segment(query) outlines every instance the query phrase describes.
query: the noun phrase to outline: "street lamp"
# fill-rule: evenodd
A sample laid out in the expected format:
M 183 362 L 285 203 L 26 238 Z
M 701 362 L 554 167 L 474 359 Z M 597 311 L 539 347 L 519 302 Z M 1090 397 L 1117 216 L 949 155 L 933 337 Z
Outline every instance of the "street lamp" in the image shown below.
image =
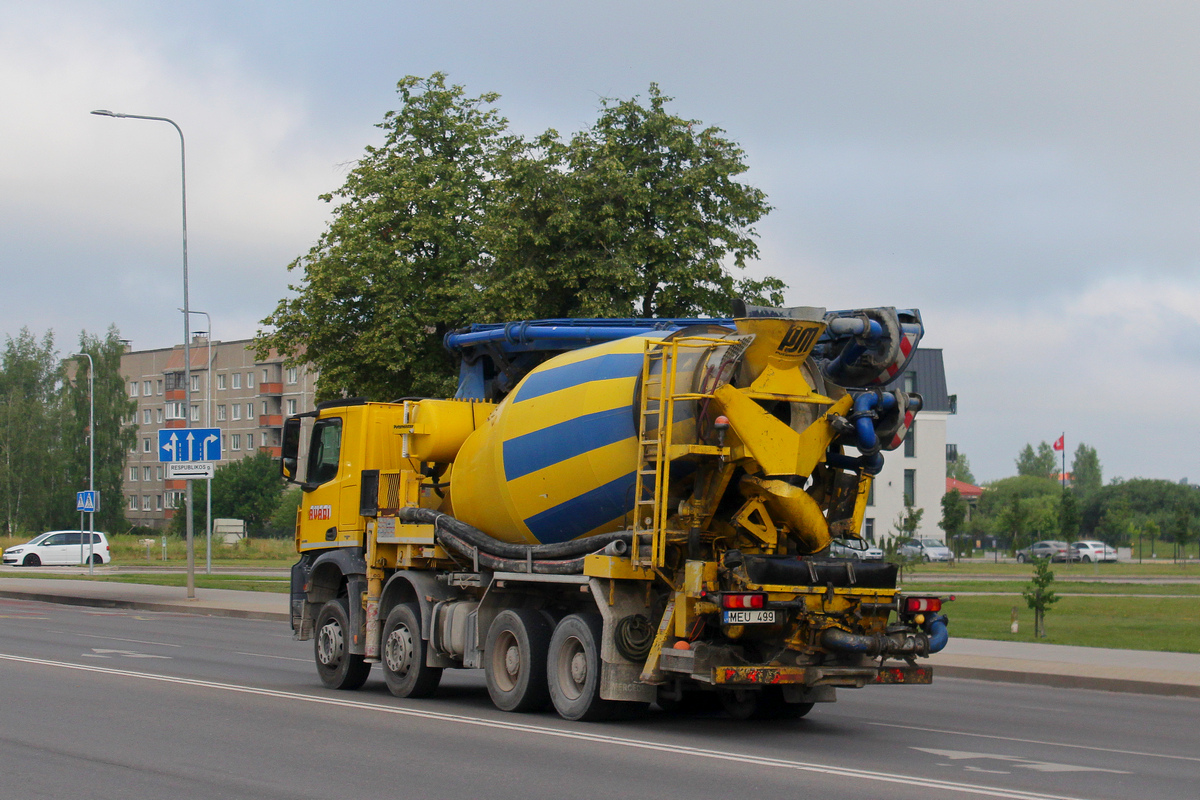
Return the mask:
M 204 331 L 197 331 L 196 335 L 205 334 L 207 341 L 207 362 L 205 384 L 205 423 L 208 428 L 212 427 L 211 399 L 212 379 L 212 331 L 211 318 L 208 312 L 192 310 L 190 314 L 201 314 L 206 317 L 208 329 Z M 212 479 L 210 476 L 206 481 L 206 574 L 212 575 Z
M 186 186 L 186 165 L 184 135 L 179 125 L 169 118 L 162 117 L 120 113 L 102 109 L 92 111 L 91 114 L 116 118 L 160 121 L 168 123 L 175 128 L 180 138 L 181 154 L 182 241 L 183 269 L 184 333 L 184 351 L 185 373 L 184 390 L 185 394 L 184 411 L 184 429 L 190 427 L 191 397 L 189 286 L 188 277 L 187 243 Z M 188 479 L 186 486 L 187 595 L 187 599 L 195 599 L 195 563 L 193 543 L 193 496 L 192 483 Z
M 89 362 L 88 382 L 89 390 L 89 426 L 88 430 L 89 450 L 89 490 L 94 498 L 94 440 L 95 436 L 94 415 L 94 363 L 91 355 L 87 353 L 77 353 L 76 357 L 82 356 L 87 358 Z M 89 526 L 90 530 L 88 556 L 88 575 L 94 574 L 94 525 L 94 505 L 93 510 L 89 512 Z M 82 538 L 81 539 L 81 560 L 83 555 Z

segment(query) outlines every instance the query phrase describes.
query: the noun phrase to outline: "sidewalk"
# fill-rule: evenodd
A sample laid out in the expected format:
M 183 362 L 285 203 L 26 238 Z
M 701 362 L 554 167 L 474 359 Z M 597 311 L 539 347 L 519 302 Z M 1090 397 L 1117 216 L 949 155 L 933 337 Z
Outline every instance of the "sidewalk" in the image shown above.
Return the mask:
M 1200 698 L 1200 654 L 1123 650 L 955 638 L 952 633 L 947 649 L 929 659 L 936 676 L 1161 695 Z M 147 610 L 289 622 L 287 594 L 198 588 L 194 600 L 187 599 L 185 588 L 95 581 L 0 577 L 0 597 L 97 607 Z

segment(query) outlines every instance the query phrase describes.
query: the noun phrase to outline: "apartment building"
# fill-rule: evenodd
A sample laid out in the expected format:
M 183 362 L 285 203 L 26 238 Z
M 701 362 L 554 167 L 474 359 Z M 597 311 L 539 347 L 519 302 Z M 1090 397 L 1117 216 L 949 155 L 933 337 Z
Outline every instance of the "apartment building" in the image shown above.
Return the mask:
M 262 450 L 278 457 L 284 417 L 313 410 L 316 372 L 305 367 L 284 367 L 283 358 L 273 353 L 267 360 L 257 360 L 249 340 L 213 341 L 198 335 L 191 343 L 191 408 L 187 408 L 183 344 L 163 349 L 125 352 L 120 365 L 129 397 L 136 401 L 137 442 L 127 457 L 124 479 L 125 514 L 132 524 L 163 528 L 173 515 L 176 504 L 186 488 L 186 481 L 165 479 L 165 466 L 158 458 L 158 430 L 196 426 L 222 429 L 222 453 L 218 466 Z
M 944 535 L 939 526 L 941 515 L 941 499 L 946 490 L 947 424 L 949 416 L 956 413 L 956 398 L 948 394 L 942 350 L 918 348 L 896 386 L 906 391 L 922 394 L 923 406 L 902 446 L 896 450 L 884 452 L 885 466 L 874 482 L 864 520 L 863 535 L 869 540 L 879 543 L 896 535 L 894 528 L 908 497 L 914 507 L 925 509 L 917 535 L 942 539 Z

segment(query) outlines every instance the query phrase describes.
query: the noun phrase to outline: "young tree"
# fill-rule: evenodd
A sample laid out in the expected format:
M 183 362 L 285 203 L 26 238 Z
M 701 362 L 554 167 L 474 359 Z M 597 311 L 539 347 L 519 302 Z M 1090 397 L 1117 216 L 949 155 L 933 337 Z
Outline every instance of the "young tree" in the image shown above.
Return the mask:
M 1035 560 L 1034 573 L 1031 582 L 1022 593 L 1029 607 L 1035 614 L 1035 637 L 1040 638 L 1045 638 L 1045 615 L 1050 606 L 1060 599 L 1051 588 L 1054 578 L 1054 574 L 1050 569 L 1050 559 L 1040 558 Z
M 944 495 L 941 500 L 942 516 L 940 526 L 954 550 L 956 558 L 961 556 L 959 541 L 967 516 L 967 506 L 959 491 L 954 489 Z
M 1087 496 L 1099 490 L 1103 485 L 1101 464 L 1096 449 L 1080 442 L 1074 454 L 1072 464 L 1072 481 L 1074 490 L 1082 496 Z
M 1028 476 L 1046 478 L 1052 478 L 1058 471 L 1058 465 L 1054 450 L 1049 444 L 1043 441 L 1038 446 L 1036 453 L 1030 443 L 1025 446 L 1016 460 L 1017 471 L 1019 476 Z
M 120 367 L 124 347 L 118 329 L 113 325 L 102 339 L 84 331 L 80 335 L 78 352 L 90 354 L 95 367 L 95 375 L 93 380 L 95 429 L 94 466 L 95 488 L 100 492 L 101 504 L 95 520 L 98 531 L 124 532 L 128 527 L 123 500 L 123 477 L 126 455 L 136 442 L 136 402 L 128 397 Z M 88 359 L 79 357 L 74 359 L 74 379 L 65 383 L 63 389 L 66 412 L 63 422 L 63 441 L 66 482 L 56 504 L 60 511 L 57 524 L 75 526 L 79 520 L 74 515 L 74 492 L 88 488 L 89 470 L 89 417 L 92 411 L 89 402 Z

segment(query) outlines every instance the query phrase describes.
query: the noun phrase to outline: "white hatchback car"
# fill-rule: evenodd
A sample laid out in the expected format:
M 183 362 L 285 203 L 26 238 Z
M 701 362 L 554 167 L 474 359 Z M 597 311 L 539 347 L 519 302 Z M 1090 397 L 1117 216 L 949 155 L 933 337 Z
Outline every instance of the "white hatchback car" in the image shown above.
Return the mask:
M 89 553 L 93 564 L 104 564 L 112 562 L 108 539 L 104 533 L 95 532 L 89 548 L 88 531 L 51 531 L 41 534 L 28 542 L 4 550 L 2 560 L 5 565 L 37 566 L 42 565 L 80 565 L 88 563 Z
M 1078 541 L 1070 544 L 1070 557 L 1072 561 L 1095 562 L 1114 562 L 1118 559 L 1116 550 L 1111 546 L 1099 541 Z

